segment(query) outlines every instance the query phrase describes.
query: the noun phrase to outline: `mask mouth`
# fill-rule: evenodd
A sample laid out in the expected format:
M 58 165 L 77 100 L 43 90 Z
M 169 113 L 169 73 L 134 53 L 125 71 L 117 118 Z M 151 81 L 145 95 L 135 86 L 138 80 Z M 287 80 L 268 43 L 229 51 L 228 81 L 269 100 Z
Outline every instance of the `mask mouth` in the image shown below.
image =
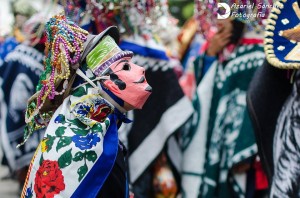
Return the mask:
M 145 90 L 146 91 L 150 92 L 151 94 L 152 90 L 152 87 L 149 85 L 148 85 Z
M 137 84 L 145 82 L 145 77 L 143 76 L 138 80 L 139 81 L 133 82 Z

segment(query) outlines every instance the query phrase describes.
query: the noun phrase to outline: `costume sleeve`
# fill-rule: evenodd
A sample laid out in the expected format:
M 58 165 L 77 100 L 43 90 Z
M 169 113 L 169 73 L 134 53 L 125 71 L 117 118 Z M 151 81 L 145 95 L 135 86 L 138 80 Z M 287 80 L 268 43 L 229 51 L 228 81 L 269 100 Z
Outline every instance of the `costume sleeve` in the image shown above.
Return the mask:
M 119 146 L 117 157 L 114 165 L 108 177 L 100 191 L 97 197 L 102 198 L 120 197 L 120 198 L 124 197 L 128 197 L 128 191 L 126 185 L 126 170 L 124 158 L 124 154 Z
M 194 67 L 196 82 L 197 83 L 196 85 L 198 86 L 204 76 L 210 67 L 213 63 L 213 62 L 217 60 L 216 56 L 209 56 L 204 53 L 197 57 L 194 62 Z
M 273 174 L 273 143 L 275 129 L 278 116 L 285 101 L 290 93 L 292 89 L 292 85 L 287 77 L 287 71 L 280 69 L 274 67 L 266 61 L 265 61 L 263 65 L 258 69 L 253 78 L 249 87 L 247 98 L 247 105 L 250 116 L 254 129 L 254 133 L 256 137 L 259 155 L 261 156 L 262 164 L 267 175 L 270 182 Z

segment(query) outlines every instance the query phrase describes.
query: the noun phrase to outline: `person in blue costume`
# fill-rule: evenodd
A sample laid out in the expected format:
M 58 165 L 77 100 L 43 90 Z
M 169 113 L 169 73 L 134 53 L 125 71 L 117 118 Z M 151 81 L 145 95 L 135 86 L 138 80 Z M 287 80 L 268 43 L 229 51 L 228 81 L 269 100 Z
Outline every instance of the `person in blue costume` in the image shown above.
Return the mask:
M 39 77 L 43 69 L 42 65 L 44 56 L 43 52 L 45 48 L 45 41 L 42 37 L 38 42 L 33 43 L 31 39 L 26 39 L 23 43 L 17 45 L 14 50 L 13 50 L 7 54 L 0 68 L 1 87 L 0 85 L 1 98 L 0 102 L 1 106 L 1 138 L 0 140 L 4 155 L 2 162 L 2 164 L 8 167 L 10 171 L 9 177 L 14 176 L 18 181 L 21 186 L 24 184 L 26 174 L 30 160 L 38 144 L 42 137 L 42 131 L 35 134 L 35 135 L 25 147 L 16 148 L 16 146 L 23 141 L 22 134 L 25 126 L 24 115 L 27 101 L 32 93 L 34 93 Z M 35 41 L 36 37 L 31 38 Z

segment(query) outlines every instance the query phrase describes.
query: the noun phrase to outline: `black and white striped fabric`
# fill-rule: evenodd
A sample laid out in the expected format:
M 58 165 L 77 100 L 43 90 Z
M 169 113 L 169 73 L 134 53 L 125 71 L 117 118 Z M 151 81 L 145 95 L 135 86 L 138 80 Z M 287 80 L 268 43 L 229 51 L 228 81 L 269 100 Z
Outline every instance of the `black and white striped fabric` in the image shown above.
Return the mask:
M 172 135 L 184 124 L 191 115 L 193 111 L 192 105 L 189 99 L 184 95 L 179 83 L 176 75 L 169 61 L 152 58 L 136 55 L 133 59 L 134 63 L 146 68 L 146 79 L 153 89 L 152 93 L 142 110 L 135 110 L 127 116 L 134 120 L 132 124 L 126 128 L 124 128 L 119 131 L 120 135 L 127 133 L 127 141 L 129 152 L 129 167 L 131 183 L 135 184 L 141 176 L 164 148 L 166 145 L 168 155 L 176 169 L 180 170 L 181 156 L 180 149 L 177 141 Z M 145 185 L 150 185 L 153 183 L 149 183 Z M 138 193 L 135 192 L 137 197 Z
M 185 97 L 179 84 L 175 73 L 171 67 L 169 66 L 167 61 L 157 60 L 150 58 L 140 56 L 136 56 L 133 60 L 136 64 L 148 67 L 146 74 L 146 78 L 148 82 L 153 88 L 153 92 L 143 109 L 134 111 L 134 122 L 131 130 L 128 136 L 129 150 L 130 155 L 129 160 L 131 181 L 134 182 L 147 167 L 157 156 L 163 148 L 168 138 L 180 127 L 187 121 L 193 111 L 190 100 L 186 97 Z M 155 69 L 158 65 L 162 65 L 159 69 Z
M 271 188 L 271 198 L 281 198 L 300 197 L 300 132 L 300 72 L 298 71 L 296 76 L 296 80 L 294 84 L 292 93 L 291 94 L 283 107 L 278 119 L 274 139 L 273 149 L 274 167 L 274 173 L 273 180 Z

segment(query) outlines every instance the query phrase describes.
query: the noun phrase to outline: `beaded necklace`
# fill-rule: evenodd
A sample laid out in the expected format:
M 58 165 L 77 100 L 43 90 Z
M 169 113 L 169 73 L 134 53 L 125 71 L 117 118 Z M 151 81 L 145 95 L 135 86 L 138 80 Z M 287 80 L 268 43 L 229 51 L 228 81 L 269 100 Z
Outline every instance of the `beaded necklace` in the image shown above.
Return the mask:
M 81 52 L 83 51 L 83 44 L 85 40 L 86 42 L 88 32 L 82 29 L 72 22 L 68 22 L 65 16 L 61 15 L 58 15 L 50 19 L 50 20 L 46 25 L 47 42 L 46 43 L 46 51 L 47 51 L 45 63 L 45 70 L 40 79 L 39 83 L 37 87 L 37 91 L 41 91 L 38 97 L 38 101 L 37 105 L 40 106 L 42 101 L 47 97 L 50 99 L 54 99 L 55 95 L 63 94 L 55 91 L 55 83 L 58 79 L 63 80 L 63 79 L 67 80 L 70 75 L 70 63 L 73 65 L 79 62 Z M 73 54 L 73 57 L 70 55 Z
M 82 29 L 73 22 L 68 20 L 64 15 L 56 15 L 49 20 L 45 25 L 45 29 L 47 40 L 45 44 L 46 57 L 44 63 L 44 72 L 41 74 L 39 82 L 36 88 L 37 93 L 30 98 L 26 111 L 25 118 L 26 125 L 24 133 L 24 143 L 33 132 L 41 128 L 45 127 L 53 112 L 40 113 L 40 111 L 47 100 L 55 100 L 55 96 L 64 94 L 65 91 L 68 86 L 70 75 L 70 66 L 79 63 L 80 57 L 83 50 L 83 45 L 87 38 L 88 32 Z M 62 90 L 58 91 L 58 86 L 63 82 Z

